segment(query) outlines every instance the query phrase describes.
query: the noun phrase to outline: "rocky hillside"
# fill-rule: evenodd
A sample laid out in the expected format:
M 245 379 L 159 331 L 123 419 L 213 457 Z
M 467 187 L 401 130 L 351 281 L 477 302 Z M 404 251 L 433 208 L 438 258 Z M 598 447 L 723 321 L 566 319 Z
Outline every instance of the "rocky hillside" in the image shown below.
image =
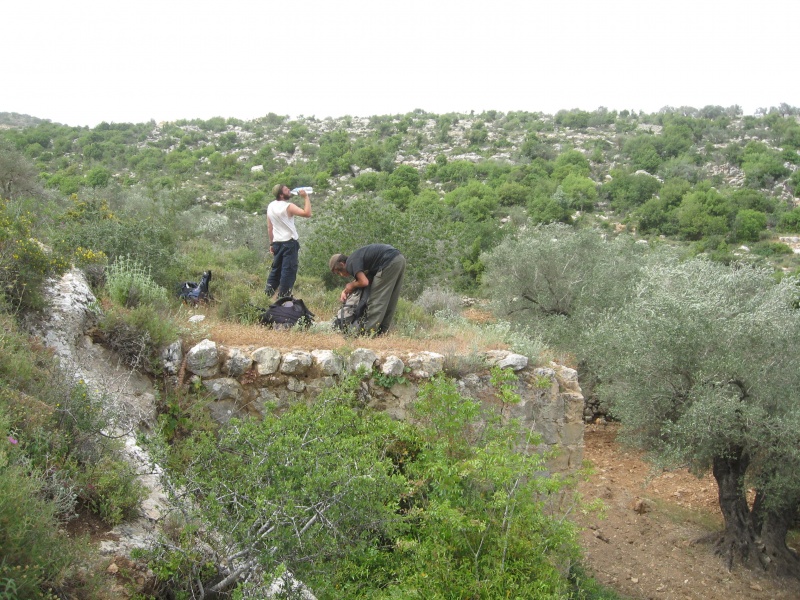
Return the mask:
M 448 161 L 491 162 L 519 165 L 537 158 L 553 158 L 565 150 L 576 149 L 592 160 L 592 176 L 601 185 L 612 169 L 631 166 L 631 156 L 622 150 L 626 141 L 639 135 L 664 136 L 664 120 L 676 114 L 683 120 L 703 123 L 692 134 L 692 143 L 685 148 L 694 158 L 693 178 L 707 178 L 726 186 L 740 188 L 746 184 L 744 171 L 724 155 L 727 146 L 757 141 L 778 152 L 785 150 L 768 123 L 727 110 L 717 107 L 716 111 L 700 111 L 693 109 L 667 109 L 656 115 L 640 115 L 597 112 L 584 119 L 585 113 L 563 111 L 554 116 L 534 113 L 498 113 L 433 115 L 422 112 L 405 115 L 316 119 L 312 117 L 294 120 L 272 116 L 248 122 L 226 121 L 210 131 L 206 122 L 156 123 L 140 147 L 160 147 L 167 154 L 183 149 L 194 151 L 211 146 L 223 156 L 232 157 L 253 174 L 275 169 L 276 164 L 296 167 L 319 159 L 320 149 L 325 147 L 325 137 L 343 132 L 354 146 L 367 141 L 380 142 L 384 153 L 376 167 L 351 164 L 348 171 L 330 179 L 331 190 L 341 190 L 351 178 L 367 172 L 407 165 L 423 171 L 444 158 Z M 782 201 L 796 201 L 786 177 L 771 180 L 763 191 Z M 216 201 L 229 199 L 228 194 L 221 190 Z M 654 176 L 673 174 L 651 169 Z M 796 164 L 786 163 L 790 173 L 796 171 Z M 715 114 L 717 118 L 707 119 L 703 114 Z M 798 115 L 789 116 L 798 122 Z

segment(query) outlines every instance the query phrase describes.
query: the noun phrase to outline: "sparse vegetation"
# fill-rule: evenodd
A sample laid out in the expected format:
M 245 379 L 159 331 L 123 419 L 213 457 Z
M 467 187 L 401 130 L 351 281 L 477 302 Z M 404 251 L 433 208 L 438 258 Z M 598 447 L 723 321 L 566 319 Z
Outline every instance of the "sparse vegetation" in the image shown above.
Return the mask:
M 81 506 L 94 510 L 109 524 L 115 524 L 138 508 L 141 497 L 141 485 L 121 455 L 118 443 L 103 433 L 114 428 L 114 416 L 106 402 L 60 371 L 53 358 L 44 350 L 33 347 L 11 316 L 0 315 L 3 325 L 0 344 L 0 487 L 3 497 L 0 501 L 0 580 L 12 598 L 56 598 L 66 588 L 77 590 L 84 598 L 94 598 L 97 590 L 91 580 L 84 577 L 83 569 L 94 561 L 88 541 L 83 538 L 67 539 L 62 529 L 63 524 L 73 519 Z

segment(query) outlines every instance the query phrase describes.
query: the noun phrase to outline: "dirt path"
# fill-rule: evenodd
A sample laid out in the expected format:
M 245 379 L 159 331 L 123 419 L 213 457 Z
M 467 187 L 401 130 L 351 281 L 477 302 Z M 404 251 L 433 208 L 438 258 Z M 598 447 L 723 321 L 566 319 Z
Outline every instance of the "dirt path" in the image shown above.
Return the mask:
M 708 533 L 720 529 L 722 521 L 717 502 L 717 488 L 713 478 L 698 479 L 685 471 L 662 473 L 655 478 L 638 453 L 625 450 L 615 442 L 616 430 L 613 426 L 589 425 L 585 433 L 585 457 L 594 467 L 595 473 L 579 487 L 586 500 L 600 498 L 605 506 L 605 519 L 594 515 L 582 517 L 582 542 L 589 566 L 597 580 L 628 598 L 662 600 L 796 600 L 800 599 L 800 580 L 773 580 L 761 574 L 739 569 L 728 573 L 719 557 L 714 555 L 712 545 L 702 540 Z

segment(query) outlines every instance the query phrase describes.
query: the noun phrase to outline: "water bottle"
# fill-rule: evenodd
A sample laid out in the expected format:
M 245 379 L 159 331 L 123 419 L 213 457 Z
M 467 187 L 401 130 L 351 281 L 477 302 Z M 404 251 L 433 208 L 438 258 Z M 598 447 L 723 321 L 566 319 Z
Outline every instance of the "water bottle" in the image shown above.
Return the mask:
M 305 190 L 307 194 L 312 194 L 313 192 L 313 187 L 307 186 L 305 187 L 298 187 L 291 190 L 290 193 L 292 195 L 298 195 L 301 190 Z

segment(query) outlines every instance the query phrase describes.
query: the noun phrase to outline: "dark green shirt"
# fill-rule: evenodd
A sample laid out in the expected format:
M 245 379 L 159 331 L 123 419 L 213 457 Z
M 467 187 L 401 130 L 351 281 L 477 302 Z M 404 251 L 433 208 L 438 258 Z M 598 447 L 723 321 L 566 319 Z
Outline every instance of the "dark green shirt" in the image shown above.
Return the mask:
M 400 255 L 400 251 L 393 247 L 387 244 L 370 244 L 354 251 L 348 258 L 345 264 L 346 271 L 351 275 L 355 277 L 358 272 L 364 272 L 369 282 L 372 283 L 374 276 L 383 269 L 395 258 Z

